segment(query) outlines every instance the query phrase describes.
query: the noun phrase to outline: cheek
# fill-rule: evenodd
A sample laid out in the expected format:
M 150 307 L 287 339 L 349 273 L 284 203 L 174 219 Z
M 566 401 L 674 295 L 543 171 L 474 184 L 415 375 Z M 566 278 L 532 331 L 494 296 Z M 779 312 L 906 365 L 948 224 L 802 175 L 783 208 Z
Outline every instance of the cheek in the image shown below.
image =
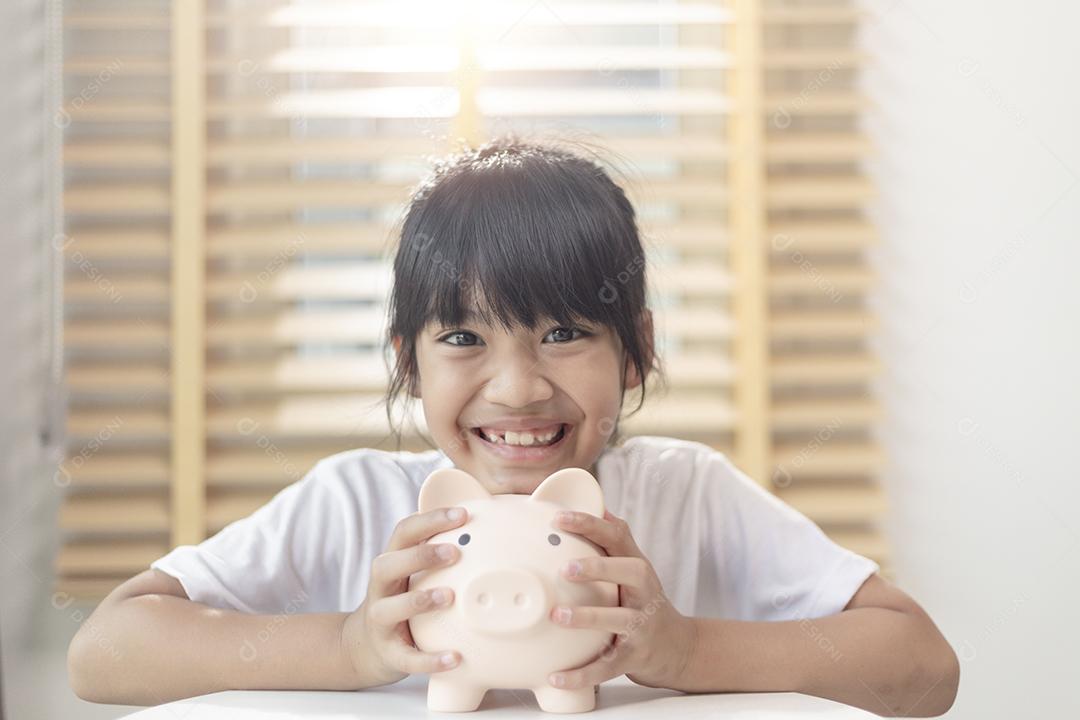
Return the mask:
M 442 435 L 457 432 L 457 422 L 464 406 L 464 396 L 457 396 L 461 391 L 461 387 L 450 384 L 442 386 L 436 384 L 430 385 L 425 384 L 424 391 L 421 399 L 424 415 L 430 431 Z
M 579 405 L 588 413 L 609 413 L 618 407 L 621 394 L 620 377 L 620 369 L 616 358 L 607 352 L 586 354 L 576 359 L 569 371 L 563 374 L 564 386 L 577 400 Z
M 450 406 L 434 403 L 435 407 L 424 400 L 424 413 L 428 436 L 431 437 L 436 447 L 446 454 L 456 466 L 468 472 L 473 472 L 469 459 L 471 453 L 469 446 L 471 429 L 458 427 L 457 414 L 449 409 Z M 456 544 L 458 535 L 454 535 L 452 539 L 445 541 Z
M 478 358 L 447 353 L 438 349 L 433 349 L 418 353 L 417 364 L 420 376 L 425 386 L 430 382 L 444 391 L 448 388 L 453 388 L 477 376 L 478 366 Z
M 622 397 L 617 369 L 608 359 L 598 358 L 587 370 L 566 377 L 563 388 L 583 415 L 576 432 L 575 449 L 578 464 L 587 468 L 607 442 L 619 414 Z
M 439 362 L 437 357 L 426 357 L 421 353 L 418 357 L 418 369 L 420 378 L 421 402 L 426 421 L 432 434 L 438 440 L 457 432 L 457 419 L 470 395 L 467 377 L 461 377 L 462 373 Z

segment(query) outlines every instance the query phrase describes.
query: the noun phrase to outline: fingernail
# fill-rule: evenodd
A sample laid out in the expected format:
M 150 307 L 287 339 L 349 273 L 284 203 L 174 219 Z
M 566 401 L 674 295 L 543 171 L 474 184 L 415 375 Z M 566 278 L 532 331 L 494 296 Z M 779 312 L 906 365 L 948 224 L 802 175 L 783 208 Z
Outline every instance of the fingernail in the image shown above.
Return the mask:
M 561 624 L 569 624 L 572 617 L 572 612 L 570 608 L 564 607 L 558 607 L 555 612 L 555 620 Z
M 553 674 L 550 678 L 551 684 L 557 687 L 562 687 L 565 683 L 565 676 L 558 674 Z
M 571 560 L 566 566 L 566 574 L 571 577 L 576 576 L 580 574 L 582 569 L 580 563 L 576 560 Z
M 448 560 L 453 557 L 455 550 L 452 545 L 445 544 L 441 544 L 437 546 L 436 552 L 439 557 L 444 560 Z
M 432 601 L 436 604 L 442 604 L 446 602 L 448 598 L 445 590 L 441 589 L 436 589 L 431 592 L 431 597 Z
M 456 664 L 456 656 L 452 653 L 448 652 L 441 655 L 439 660 L 441 665 L 445 667 L 448 667 Z
M 461 520 L 464 516 L 464 508 L 454 507 L 447 510 L 446 515 L 448 520 L 455 522 Z
M 559 511 L 557 514 L 557 518 L 558 522 L 565 524 L 573 524 L 576 520 L 576 513 L 569 511 Z

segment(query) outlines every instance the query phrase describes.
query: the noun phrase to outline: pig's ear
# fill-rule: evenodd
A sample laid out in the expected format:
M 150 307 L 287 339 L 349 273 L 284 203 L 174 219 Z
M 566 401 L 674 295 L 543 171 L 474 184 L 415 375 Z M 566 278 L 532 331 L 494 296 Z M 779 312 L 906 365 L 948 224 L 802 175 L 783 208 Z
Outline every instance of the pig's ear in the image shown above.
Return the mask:
M 604 507 L 602 491 L 596 479 L 587 471 L 581 468 L 566 468 L 549 475 L 532 493 L 532 499 L 552 502 L 572 510 L 588 513 L 597 517 L 604 517 Z
M 419 492 L 418 508 L 421 513 L 436 508 L 454 506 L 465 500 L 490 498 L 490 494 L 472 475 L 457 468 L 444 468 L 433 471 L 426 479 Z

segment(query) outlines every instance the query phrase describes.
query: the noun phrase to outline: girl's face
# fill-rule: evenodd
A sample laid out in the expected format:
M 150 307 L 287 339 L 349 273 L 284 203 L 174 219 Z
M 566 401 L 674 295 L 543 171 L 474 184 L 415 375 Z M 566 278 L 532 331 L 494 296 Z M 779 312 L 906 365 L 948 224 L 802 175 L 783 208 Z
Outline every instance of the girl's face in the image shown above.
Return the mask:
M 430 323 L 416 339 L 419 391 L 430 435 L 457 467 L 472 474 L 491 492 L 529 494 L 551 473 L 566 467 L 582 467 L 595 473 L 594 463 L 606 446 L 621 408 L 623 392 L 641 383 L 632 362 L 625 361 L 619 337 L 606 326 L 583 323 L 563 327 L 554 322 L 542 323 L 534 330 L 487 325 L 475 318 L 458 327 L 445 327 Z

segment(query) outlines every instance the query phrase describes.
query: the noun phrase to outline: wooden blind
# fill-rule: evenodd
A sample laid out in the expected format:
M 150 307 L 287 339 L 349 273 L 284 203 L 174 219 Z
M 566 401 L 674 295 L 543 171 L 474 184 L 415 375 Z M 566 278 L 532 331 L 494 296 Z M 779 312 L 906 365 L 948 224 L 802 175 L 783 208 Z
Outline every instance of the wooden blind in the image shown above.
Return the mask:
M 874 192 L 861 167 L 870 150 L 858 120 L 865 103 L 857 85 L 861 62 L 855 38 L 862 17 L 853 2 L 774 3 L 764 5 L 761 69 L 764 96 L 765 244 L 768 260 L 770 427 L 772 484 L 781 497 L 819 523 L 836 541 L 880 562 L 886 575 L 892 573 L 880 524 L 884 503 L 877 480 L 882 458 L 873 432 L 879 414 L 872 387 L 877 365 L 870 344 L 874 323 L 867 297 L 874 284 L 866 254 L 875 236 L 863 210 Z
M 66 233 L 60 242 L 66 256 L 64 337 L 69 404 L 67 455 L 57 475 L 69 490 L 58 519 L 65 538 L 57 560 L 58 586 L 76 596 L 99 597 L 170 547 L 170 388 L 171 108 L 170 18 L 168 2 L 138 3 L 65 2 L 64 31 L 64 99 L 57 121 L 65 128 L 64 164 Z
M 67 336 L 71 442 L 64 468 L 72 483 L 61 519 L 66 539 L 58 561 L 59 583 L 75 594 L 98 596 L 178 543 L 196 542 L 255 509 L 327 454 L 357 446 L 391 447 L 380 401 L 387 381 L 381 346 L 392 248 L 390 230 L 414 184 L 427 169 L 426 155 L 446 153 L 460 137 L 476 143 L 504 131 L 584 139 L 614 150 L 646 235 L 651 301 L 671 387 L 624 424 L 627 433 L 682 436 L 711 444 L 853 548 L 882 560 L 886 554 L 874 524 L 881 503 L 873 482 L 878 460 L 871 432 L 868 278 L 861 252 L 872 236 L 860 212 L 869 191 L 857 168 L 862 155 L 852 42 L 859 18 L 847 4 L 777 5 L 747 0 L 720 3 L 447 3 L 190 1 L 150 2 L 68 3 L 67 18 Z M 406 449 L 424 450 L 422 416 L 414 406 Z M 93 93 L 71 94 L 91 82 Z

